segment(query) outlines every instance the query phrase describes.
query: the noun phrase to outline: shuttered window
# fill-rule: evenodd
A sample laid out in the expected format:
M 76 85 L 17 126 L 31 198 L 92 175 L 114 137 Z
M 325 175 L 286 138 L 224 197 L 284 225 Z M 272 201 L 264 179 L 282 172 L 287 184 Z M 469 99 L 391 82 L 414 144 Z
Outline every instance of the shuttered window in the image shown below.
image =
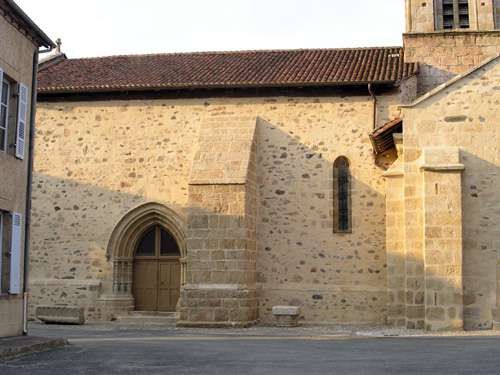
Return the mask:
M 334 163 L 334 232 L 341 232 L 348 233 L 352 231 L 351 218 L 351 194 L 349 160 L 343 156 L 336 159 Z
M 13 213 L 12 218 L 11 246 L 11 251 L 10 258 L 11 256 L 10 269 L 10 287 L 9 292 L 12 294 L 21 294 L 21 277 L 22 243 L 22 215 L 18 213 Z
M 1 295 L 3 288 L 2 284 L 3 276 L 3 266 L 4 248 L 4 244 L 3 246 L 4 240 L 3 236 L 4 234 L 4 229 L 3 231 L 4 223 L 4 215 L 1 211 L 0 214 L 0 293 Z
M 23 84 L 19 84 L 19 91 L 18 114 L 17 128 L 16 139 L 16 150 L 15 154 L 18 159 L 24 159 L 25 151 L 25 146 L 26 126 L 28 106 L 28 88 Z
M 436 18 L 436 29 L 440 30 L 465 29 L 470 28 L 470 23 L 469 0 L 436 0 L 435 10 Z
M 10 91 L 10 86 L 8 82 L 4 77 L 4 72 L 0 68 L 0 151 L 6 151 L 7 147 L 8 129 L 8 114 Z

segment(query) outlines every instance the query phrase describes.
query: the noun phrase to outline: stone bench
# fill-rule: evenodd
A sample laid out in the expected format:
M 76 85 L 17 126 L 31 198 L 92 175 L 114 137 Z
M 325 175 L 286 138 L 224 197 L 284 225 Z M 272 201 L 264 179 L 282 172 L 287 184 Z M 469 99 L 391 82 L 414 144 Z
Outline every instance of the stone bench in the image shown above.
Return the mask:
M 272 308 L 272 312 L 276 320 L 276 325 L 279 327 L 297 327 L 299 324 L 298 320 L 300 313 L 300 307 L 296 306 L 275 306 Z
M 492 310 L 493 320 L 493 325 L 492 329 L 495 330 L 500 330 L 500 309 L 495 308 Z
M 79 307 L 61 307 L 41 306 L 36 307 L 36 318 L 46 323 L 74 324 L 82 325 L 85 321 L 84 316 L 84 309 Z

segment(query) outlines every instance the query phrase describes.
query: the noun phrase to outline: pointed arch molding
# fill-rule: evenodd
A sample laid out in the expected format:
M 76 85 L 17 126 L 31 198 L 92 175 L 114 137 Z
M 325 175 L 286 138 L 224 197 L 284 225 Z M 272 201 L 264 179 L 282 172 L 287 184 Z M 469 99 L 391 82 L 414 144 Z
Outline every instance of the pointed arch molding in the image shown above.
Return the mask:
M 184 284 L 185 269 L 187 250 L 185 232 L 185 220 L 177 213 L 173 210 L 159 203 L 150 202 L 141 205 L 127 212 L 121 220 L 116 225 L 109 239 L 106 256 L 108 260 L 113 261 L 113 292 L 116 294 L 131 294 L 132 284 L 132 273 L 134 254 L 136 246 L 143 233 L 152 226 L 159 225 L 165 228 L 174 238 L 178 243 L 181 254 L 181 283 Z

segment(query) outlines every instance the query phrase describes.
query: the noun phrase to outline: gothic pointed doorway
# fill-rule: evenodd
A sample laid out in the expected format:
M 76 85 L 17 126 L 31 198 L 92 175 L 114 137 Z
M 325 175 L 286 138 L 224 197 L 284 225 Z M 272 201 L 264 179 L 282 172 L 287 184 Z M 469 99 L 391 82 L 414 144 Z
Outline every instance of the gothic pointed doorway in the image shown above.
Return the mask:
M 181 278 L 180 249 L 175 239 L 169 232 L 159 225 L 155 225 L 147 229 L 142 235 L 137 243 L 134 256 L 133 277 L 133 292 L 135 300 L 135 310 L 140 311 L 150 311 L 171 312 L 175 311 L 180 294 Z

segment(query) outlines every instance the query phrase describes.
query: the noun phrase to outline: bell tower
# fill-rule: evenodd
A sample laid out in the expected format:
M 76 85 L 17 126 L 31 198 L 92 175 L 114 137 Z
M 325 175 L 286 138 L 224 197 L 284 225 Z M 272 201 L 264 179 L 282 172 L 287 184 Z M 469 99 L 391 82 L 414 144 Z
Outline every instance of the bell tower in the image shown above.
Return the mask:
M 420 67 L 419 94 L 423 94 L 438 85 L 450 79 L 454 76 L 473 68 L 488 58 L 500 53 L 500 0 L 406 0 L 406 31 L 404 35 L 405 58 L 406 62 L 418 62 Z

